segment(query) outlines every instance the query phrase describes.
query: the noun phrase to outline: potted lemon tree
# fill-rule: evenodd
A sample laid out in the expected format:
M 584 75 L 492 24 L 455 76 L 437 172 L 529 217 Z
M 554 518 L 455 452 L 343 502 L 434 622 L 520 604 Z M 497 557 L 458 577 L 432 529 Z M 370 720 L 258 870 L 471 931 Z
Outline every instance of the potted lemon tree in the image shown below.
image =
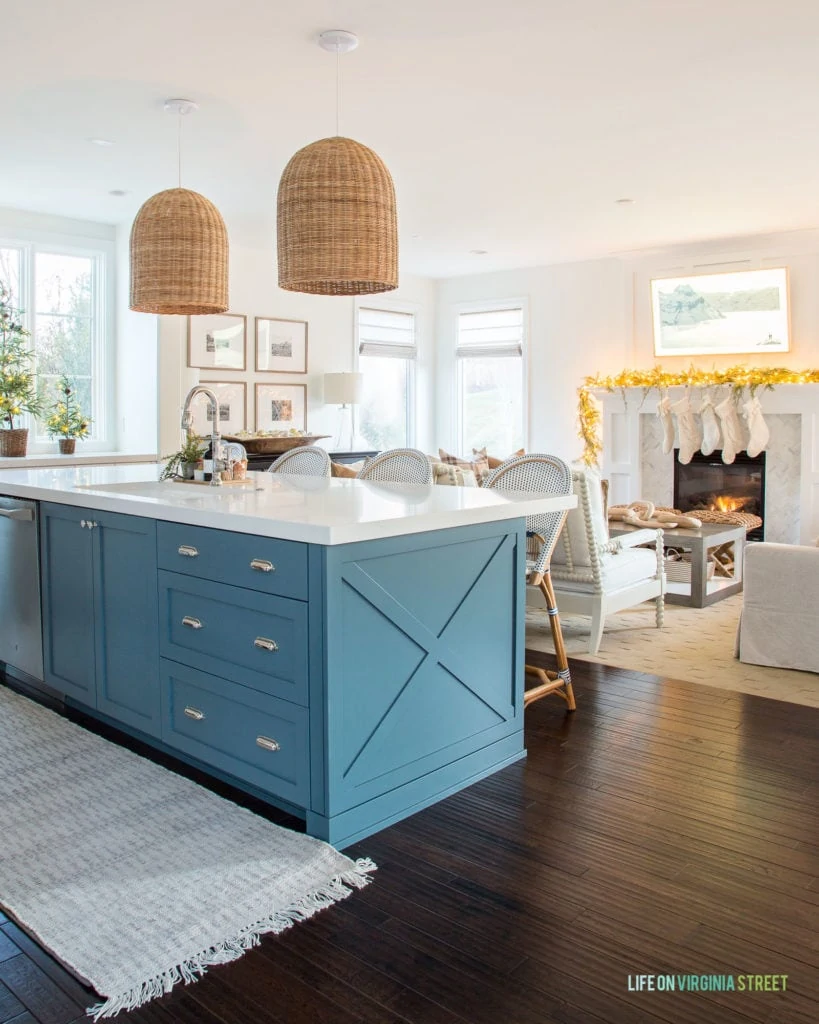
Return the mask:
M 29 332 L 23 328 L 19 311 L 12 307 L 10 293 L 4 284 L 0 283 L 0 457 L 23 457 L 27 452 L 28 429 L 21 425 L 23 414 L 39 415 L 42 407 L 36 387 L 36 378 L 33 366 L 34 355 L 28 344 Z
M 58 438 L 60 454 L 74 454 L 76 441 L 89 436 L 91 419 L 84 414 L 76 396 L 76 390 L 71 379 L 63 374 L 57 392 L 57 399 L 51 407 L 51 413 L 46 421 L 46 426 L 49 436 Z

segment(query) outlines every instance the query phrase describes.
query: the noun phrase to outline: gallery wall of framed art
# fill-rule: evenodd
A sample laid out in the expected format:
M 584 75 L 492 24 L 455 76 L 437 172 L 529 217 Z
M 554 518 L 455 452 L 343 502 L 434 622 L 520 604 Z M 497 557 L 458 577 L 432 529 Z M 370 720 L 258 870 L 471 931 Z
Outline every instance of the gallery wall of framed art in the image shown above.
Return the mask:
M 188 317 L 187 366 L 199 370 L 199 381 L 216 391 L 220 406 L 220 429 L 222 433 L 235 433 L 241 430 L 254 431 L 307 430 L 308 321 L 281 317 L 229 313 L 221 315 Z M 194 429 L 199 433 L 209 433 L 211 428 L 205 400 L 194 402 Z

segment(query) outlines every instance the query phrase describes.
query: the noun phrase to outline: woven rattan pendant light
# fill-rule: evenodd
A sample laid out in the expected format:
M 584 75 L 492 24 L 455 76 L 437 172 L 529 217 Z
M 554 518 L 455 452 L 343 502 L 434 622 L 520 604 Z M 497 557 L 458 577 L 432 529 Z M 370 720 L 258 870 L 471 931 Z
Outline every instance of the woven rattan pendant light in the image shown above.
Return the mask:
M 319 44 L 337 55 L 337 136 L 320 140 L 299 150 L 287 164 L 279 185 L 277 205 L 277 243 L 279 284 L 283 289 L 312 294 L 335 295 L 371 294 L 393 290 L 398 286 L 398 248 L 396 203 L 393 181 L 386 166 L 377 154 L 357 141 L 340 136 L 340 54 L 358 46 L 354 34 L 337 29 L 320 35 Z
M 221 313 L 228 309 L 228 239 L 224 222 L 216 207 L 206 198 L 198 193 L 181 187 L 181 143 L 178 147 L 179 167 L 179 187 L 163 191 L 148 199 L 137 213 L 130 236 L 130 309 L 140 312 L 189 315 Z M 167 100 L 165 110 L 178 114 L 180 137 L 182 117 L 197 109 L 197 104 L 187 100 Z

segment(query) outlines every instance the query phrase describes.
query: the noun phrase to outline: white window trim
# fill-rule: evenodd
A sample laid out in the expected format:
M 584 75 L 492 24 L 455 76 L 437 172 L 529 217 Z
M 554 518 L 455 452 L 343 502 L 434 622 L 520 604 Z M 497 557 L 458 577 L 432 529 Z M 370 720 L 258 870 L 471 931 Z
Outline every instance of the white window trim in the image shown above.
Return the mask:
M 115 349 L 115 292 L 116 282 L 114 242 L 106 239 L 40 231 L 10 231 L 4 229 L 0 238 L 0 247 L 16 248 L 24 253 L 20 282 L 21 287 L 20 304 L 24 311 L 22 319 L 24 326 L 33 333 L 34 295 L 30 273 L 33 253 L 40 252 L 80 256 L 94 259 L 98 279 L 95 283 L 96 308 L 93 325 L 103 324 L 106 335 L 106 344 L 94 344 L 95 356 L 94 374 L 97 382 L 98 418 L 103 423 L 103 439 L 82 441 L 82 451 L 86 453 L 116 451 L 117 445 L 114 411 Z M 32 456 L 53 453 L 56 439 L 37 440 L 30 416 L 25 421 L 30 430 L 28 451 Z
M 462 302 L 452 305 L 453 330 L 452 364 L 453 368 L 450 391 L 454 422 L 451 422 L 451 432 L 456 441 L 456 450 L 464 455 L 463 419 L 463 407 L 461 381 L 461 358 L 457 356 L 459 341 L 460 315 L 466 313 L 492 312 L 513 308 L 520 308 L 522 312 L 523 337 L 522 342 L 522 371 L 523 387 L 522 402 L 523 445 L 528 451 L 530 431 L 529 415 L 530 403 L 530 388 L 528 368 L 529 361 L 528 357 L 530 332 L 529 303 L 528 296 L 519 296 L 494 300 Z M 505 457 L 506 453 L 500 453 L 498 457 Z
M 423 318 L 422 307 L 416 303 L 382 299 L 378 296 L 358 298 L 354 303 L 354 341 L 353 366 L 355 371 L 359 371 L 359 354 L 360 342 L 359 313 L 362 308 L 413 315 L 414 321 L 415 359 L 408 359 L 407 404 L 407 419 L 406 430 L 408 447 L 415 447 L 417 436 L 417 390 L 416 377 L 420 351 L 419 340 L 421 336 Z

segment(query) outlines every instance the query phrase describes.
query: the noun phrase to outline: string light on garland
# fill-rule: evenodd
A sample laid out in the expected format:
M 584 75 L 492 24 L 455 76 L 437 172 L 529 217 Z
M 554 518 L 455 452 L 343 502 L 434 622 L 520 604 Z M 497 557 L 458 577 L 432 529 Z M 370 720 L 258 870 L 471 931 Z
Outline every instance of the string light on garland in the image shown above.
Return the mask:
M 628 388 L 641 388 L 646 396 L 652 390 L 663 391 L 672 387 L 731 387 L 737 394 L 747 388 L 752 397 L 760 387 L 770 391 L 777 385 L 808 384 L 819 383 L 819 369 L 792 370 L 784 367 L 752 367 L 739 365 L 722 370 L 702 370 L 692 366 L 686 371 L 669 373 L 656 366 L 649 370 L 624 370 L 613 376 L 587 376 L 578 390 L 578 405 L 579 435 L 584 445 L 582 461 L 589 466 L 598 464 L 603 445 L 601 435 L 602 414 L 600 404 L 594 395 L 595 391 L 624 391 Z

